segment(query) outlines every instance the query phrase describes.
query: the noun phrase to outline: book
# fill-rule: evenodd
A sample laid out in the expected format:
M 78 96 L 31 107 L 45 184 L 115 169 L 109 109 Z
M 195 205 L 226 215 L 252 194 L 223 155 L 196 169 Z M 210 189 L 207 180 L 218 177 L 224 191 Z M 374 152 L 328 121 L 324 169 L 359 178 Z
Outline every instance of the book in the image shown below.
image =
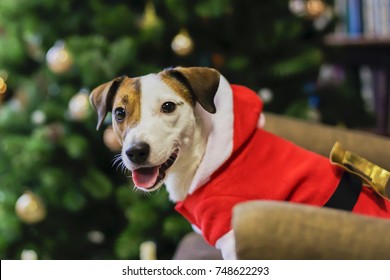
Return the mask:
M 373 69 L 373 76 L 375 95 L 375 109 L 377 121 L 377 132 L 384 135 L 388 134 L 387 127 L 388 129 L 389 110 L 388 106 L 389 100 L 389 96 L 388 92 L 389 88 L 388 83 L 388 77 L 386 69 L 381 68 Z
M 334 11 L 337 16 L 338 20 L 337 24 L 335 28 L 335 32 L 338 34 L 346 34 L 348 33 L 347 20 L 348 16 L 347 5 L 347 0 L 335 0 L 334 7 Z
M 374 79 L 372 70 L 369 66 L 365 65 L 360 67 L 359 71 L 361 86 L 361 95 L 365 103 L 365 107 L 366 111 L 370 113 L 374 113 L 375 111 L 375 91 L 373 77 Z
M 348 35 L 353 38 L 356 38 L 361 36 L 363 32 L 362 10 L 362 4 L 361 0 L 348 0 L 347 4 L 348 20 Z
M 362 0 L 362 4 L 363 24 L 363 32 L 366 37 L 374 37 L 375 35 L 375 23 L 374 25 L 375 17 L 373 1 L 371 0 Z
M 390 4 L 390 0 L 379 0 L 380 4 L 380 36 L 385 37 L 389 35 L 390 34 L 389 17 Z

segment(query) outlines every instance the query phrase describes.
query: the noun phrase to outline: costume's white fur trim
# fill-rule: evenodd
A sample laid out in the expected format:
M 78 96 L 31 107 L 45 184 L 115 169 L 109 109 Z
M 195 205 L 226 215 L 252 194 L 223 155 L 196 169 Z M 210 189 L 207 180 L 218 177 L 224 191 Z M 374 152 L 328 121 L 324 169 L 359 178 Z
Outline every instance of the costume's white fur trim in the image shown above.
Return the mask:
M 231 230 L 230 231 L 217 240 L 215 247 L 221 250 L 222 256 L 225 260 L 233 260 L 237 259 L 235 241 L 235 237 L 234 232 L 235 231 Z
M 192 228 L 194 232 L 200 235 L 203 235 L 202 230 L 194 224 L 191 224 Z
M 257 124 L 257 128 L 262 128 L 264 127 L 266 122 L 266 118 L 264 114 L 265 113 L 261 113 Z
M 191 194 L 200 187 L 210 180 L 211 175 L 230 157 L 233 149 L 233 127 L 234 123 L 233 110 L 233 95 L 231 87 L 228 81 L 221 75 L 220 78 L 220 83 L 214 100 L 217 110 L 216 114 L 211 114 L 206 111 L 198 104 L 195 108 L 195 113 L 201 120 L 208 136 L 208 140 L 204 156 L 195 174 L 188 193 Z

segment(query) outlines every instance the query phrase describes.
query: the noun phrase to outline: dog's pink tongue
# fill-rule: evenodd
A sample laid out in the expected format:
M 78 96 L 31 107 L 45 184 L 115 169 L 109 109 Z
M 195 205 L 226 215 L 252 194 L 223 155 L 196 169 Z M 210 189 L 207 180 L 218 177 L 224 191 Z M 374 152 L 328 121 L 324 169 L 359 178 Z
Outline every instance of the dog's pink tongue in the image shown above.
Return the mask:
M 157 167 L 153 167 L 151 168 L 140 168 L 132 171 L 132 177 L 134 184 L 138 187 L 145 188 L 147 189 L 153 187 L 157 180 L 159 173 L 159 168 Z

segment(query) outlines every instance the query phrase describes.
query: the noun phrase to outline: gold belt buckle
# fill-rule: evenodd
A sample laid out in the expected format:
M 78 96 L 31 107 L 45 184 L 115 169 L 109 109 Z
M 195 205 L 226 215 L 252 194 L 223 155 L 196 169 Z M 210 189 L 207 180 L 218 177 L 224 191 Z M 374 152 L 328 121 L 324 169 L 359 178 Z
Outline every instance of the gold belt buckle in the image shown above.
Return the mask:
M 344 149 L 339 142 L 336 142 L 333 147 L 330 154 L 330 159 L 331 163 L 339 166 L 345 170 L 354 174 L 360 177 L 380 195 L 386 199 L 390 200 L 390 172 L 358 155 Z

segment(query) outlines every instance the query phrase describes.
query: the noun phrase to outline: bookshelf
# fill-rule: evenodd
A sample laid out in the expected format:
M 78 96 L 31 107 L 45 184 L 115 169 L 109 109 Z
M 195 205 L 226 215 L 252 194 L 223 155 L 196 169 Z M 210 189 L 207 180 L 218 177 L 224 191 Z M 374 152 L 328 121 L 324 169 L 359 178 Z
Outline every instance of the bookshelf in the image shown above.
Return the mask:
M 383 135 L 390 136 L 390 0 L 334 0 L 334 11 L 339 20 L 334 33 L 329 35 L 324 38 L 324 43 L 327 62 L 335 64 L 346 69 L 356 68 L 360 72 L 360 82 L 364 99 L 372 105 L 372 109 L 376 117 L 376 132 Z
M 363 37 L 365 36 L 351 38 L 344 34 L 332 34 L 325 37 L 324 40 L 325 47 L 329 49 L 328 54 L 334 54 L 329 56 L 328 59 L 336 63 L 347 65 L 368 65 L 372 67 L 388 68 L 390 65 L 390 37 L 377 38 Z
M 325 37 L 325 41 L 326 45 L 331 46 L 354 47 L 382 47 L 389 48 L 390 46 L 390 35 L 387 37 L 368 37 L 364 36 L 356 37 L 350 37 L 346 34 L 333 34 Z

